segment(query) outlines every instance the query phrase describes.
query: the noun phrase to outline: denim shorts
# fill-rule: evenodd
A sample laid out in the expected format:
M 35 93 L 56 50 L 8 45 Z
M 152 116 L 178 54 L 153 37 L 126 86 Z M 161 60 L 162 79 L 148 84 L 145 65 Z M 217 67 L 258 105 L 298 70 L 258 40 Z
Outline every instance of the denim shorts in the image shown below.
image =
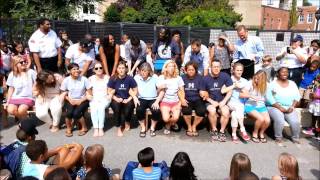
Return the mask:
M 246 104 L 245 107 L 245 113 L 249 113 L 253 111 L 256 111 L 260 113 L 267 112 L 269 111 L 267 110 L 266 106 L 259 106 L 259 107 L 252 105 Z

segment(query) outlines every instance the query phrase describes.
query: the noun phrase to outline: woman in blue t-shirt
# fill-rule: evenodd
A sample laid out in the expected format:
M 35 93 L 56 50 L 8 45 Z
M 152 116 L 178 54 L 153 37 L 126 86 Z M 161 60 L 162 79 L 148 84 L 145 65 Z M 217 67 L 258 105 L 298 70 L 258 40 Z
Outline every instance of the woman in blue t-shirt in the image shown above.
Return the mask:
M 185 97 L 185 101 L 187 102 L 186 106 L 182 106 L 182 111 L 184 119 L 188 127 L 186 134 L 188 136 L 197 136 L 199 135 L 197 131 L 197 126 L 202 120 L 205 115 L 206 111 L 206 109 L 205 104 L 200 95 L 200 90 L 204 90 L 204 86 L 202 76 L 197 73 L 198 71 L 198 67 L 197 63 L 193 61 L 189 61 L 185 66 L 185 70 L 186 74 L 182 76 L 182 78 L 184 82 Z M 195 110 L 196 115 L 192 125 L 191 120 L 192 110 Z
M 128 68 L 127 67 L 124 61 L 120 61 L 118 65 L 114 76 L 111 77 L 108 83 L 108 93 L 112 98 L 111 107 L 114 113 L 113 116 L 116 120 L 117 122 L 116 127 L 118 127 L 118 131 L 117 135 L 121 137 L 122 135 L 123 137 L 123 128 L 125 125 L 125 130 L 129 130 L 130 128 L 130 123 L 131 115 L 133 112 L 134 106 L 133 97 L 136 96 L 137 92 L 137 84 L 134 79 L 130 76 L 127 75 Z
M 171 59 L 172 60 L 175 62 L 179 57 L 180 53 L 180 49 L 178 44 L 174 41 L 172 41 L 171 37 L 170 33 L 171 34 L 170 30 L 168 28 L 162 27 L 159 31 L 158 38 L 156 42 L 154 44 L 152 49 L 153 51 L 153 57 L 155 58 L 154 65 L 155 72 L 160 73 L 166 61 Z

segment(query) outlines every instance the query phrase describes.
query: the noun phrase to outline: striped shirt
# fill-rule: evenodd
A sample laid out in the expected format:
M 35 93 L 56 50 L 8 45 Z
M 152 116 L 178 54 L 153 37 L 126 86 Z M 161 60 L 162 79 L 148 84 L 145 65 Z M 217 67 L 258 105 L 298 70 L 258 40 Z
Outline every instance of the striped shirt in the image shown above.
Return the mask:
M 133 173 L 133 180 L 159 180 L 161 177 L 161 169 L 158 167 L 153 167 L 152 170 L 152 172 L 148 173 L 144 172 L 143 168 L 138 168 L 134 169 L 132 173 Z

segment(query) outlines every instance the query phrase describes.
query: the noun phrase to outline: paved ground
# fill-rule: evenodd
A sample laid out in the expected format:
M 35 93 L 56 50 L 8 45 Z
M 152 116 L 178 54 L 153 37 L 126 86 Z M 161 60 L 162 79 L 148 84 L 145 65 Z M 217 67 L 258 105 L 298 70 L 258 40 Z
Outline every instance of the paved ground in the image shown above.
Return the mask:
M 128 160 L 137 160 L 137 152 L 143 148 L 149 146 L 155 149 L 156 161 L 165 160 L 170 165 L 171 161 L 176 153 L 183 150 L 189 154 L 195 169 L 195 174 L 201 179 L 223 179 L 228 177 L 230 160 L 233 154 L 238 152 L 242 152 L 248 154 L 252 163 L 252 170 L 261 178 L 269 179 L 273 175 L 278 174 L 277 165 L 277 159 L 280 153 L 284 152 L 288 152 L 296 156 L 299 162 L 301 176 L 305 179 L 320 179 L 320 144 L 312 139 L 302 138 L 302 145 L 296 145 L 288 140 L 284 144 L 288 147 L 280 147 L 275 144 L 273 140 L 269 138 L 267 144 L 254 144 L 253 142 L 236 144 L 229 141 L 224 143 L 213 143 L 209 142 L 209 137 L 208 132 L 204 129 L 200 131 L 200 136 L 196 138 L 186 137 L 184 129 L 177 133 L 173 133 L 168 136 L 164 135 L 162 130 L 157 131 L 157 136 L 152 138 L 149 135 L 143 139 L 138 136 L 139 128 L 132 129 L 128 132 L 122 138 L 116 137 L 116 129 L 112 128 L 108 129 L 104 137 L 93 138 L 91 129 L 85 137 L 78 137 L 75 132 L 73 137 L 69 138 L 64 136 L 64 130 L 54 133 L 49 132 L 47 123 L 38 127 L 39 134 L 37 138 L 46 140 L 48 144 L 49 148 L 57 146 L 62 144 L 76 142 L 80 143 L 86 146 L 97 143 L 103 144 L 106 150 L 104 163 L 116 172 L 122 174 Z M 1 130 L 1 143 L 7 144 L 13 141 L 15 137 L 16 126 Z

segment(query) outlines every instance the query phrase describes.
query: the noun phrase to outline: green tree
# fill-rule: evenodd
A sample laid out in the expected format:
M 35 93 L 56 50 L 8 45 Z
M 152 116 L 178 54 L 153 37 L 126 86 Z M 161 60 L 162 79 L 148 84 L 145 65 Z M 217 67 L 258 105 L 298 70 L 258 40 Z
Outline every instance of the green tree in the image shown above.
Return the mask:
M 236 23 L 241 21 L 242 19 L 241 15 L 236 13 L 233 9 L 233 7 L 228 4 L 228 0 L 204 0 L 200 6 L 195 9 L 191 9 L 183 10 L 172 15 L 169 25 L 179 26 L 177 25 L 189 25 L 195 27 L 208 27 L 227 28 L 231 28 L 235 27 Z
M 116 5 L 116 3 L 115 5 L 114 3 L 110 5 L 107 9 L 104 14 L 104 20 L 108 22 L 119 22 L 121 19 L 120 14 Z
M 291 28 L 297 24 L 298 17 L 297 12 L 297 0 L 292 0 L 292 3 L 291 8 L 289 14 L 289 29 Z
M 126 22 L 140 22 L 141 18 L 142 18 L 142 14 L 138 11 L 131 7 L 125 7 L 120 14 L 121 18 L 121 21 Z
M 158 20 L 167 15 L 167 11 L 165 9 L 162 5 L 160 1 L 161 0 L 144 0 L 144 4 L 141 14 L 142 12 L 142 22 L 148 23 L 153 24 L 151 23 L 156 23 Z
M 72 14 L 75 13 L 77 8 L 81 7 L 85 4 L 90 4 L 96 2 L 100 2 L 103 0 L 46 0 L 0 0 L 0 7 L 1 17 L 25 18 L 37 18 L 40 16 L 47 17 L 51 19 L 72 19 Z

